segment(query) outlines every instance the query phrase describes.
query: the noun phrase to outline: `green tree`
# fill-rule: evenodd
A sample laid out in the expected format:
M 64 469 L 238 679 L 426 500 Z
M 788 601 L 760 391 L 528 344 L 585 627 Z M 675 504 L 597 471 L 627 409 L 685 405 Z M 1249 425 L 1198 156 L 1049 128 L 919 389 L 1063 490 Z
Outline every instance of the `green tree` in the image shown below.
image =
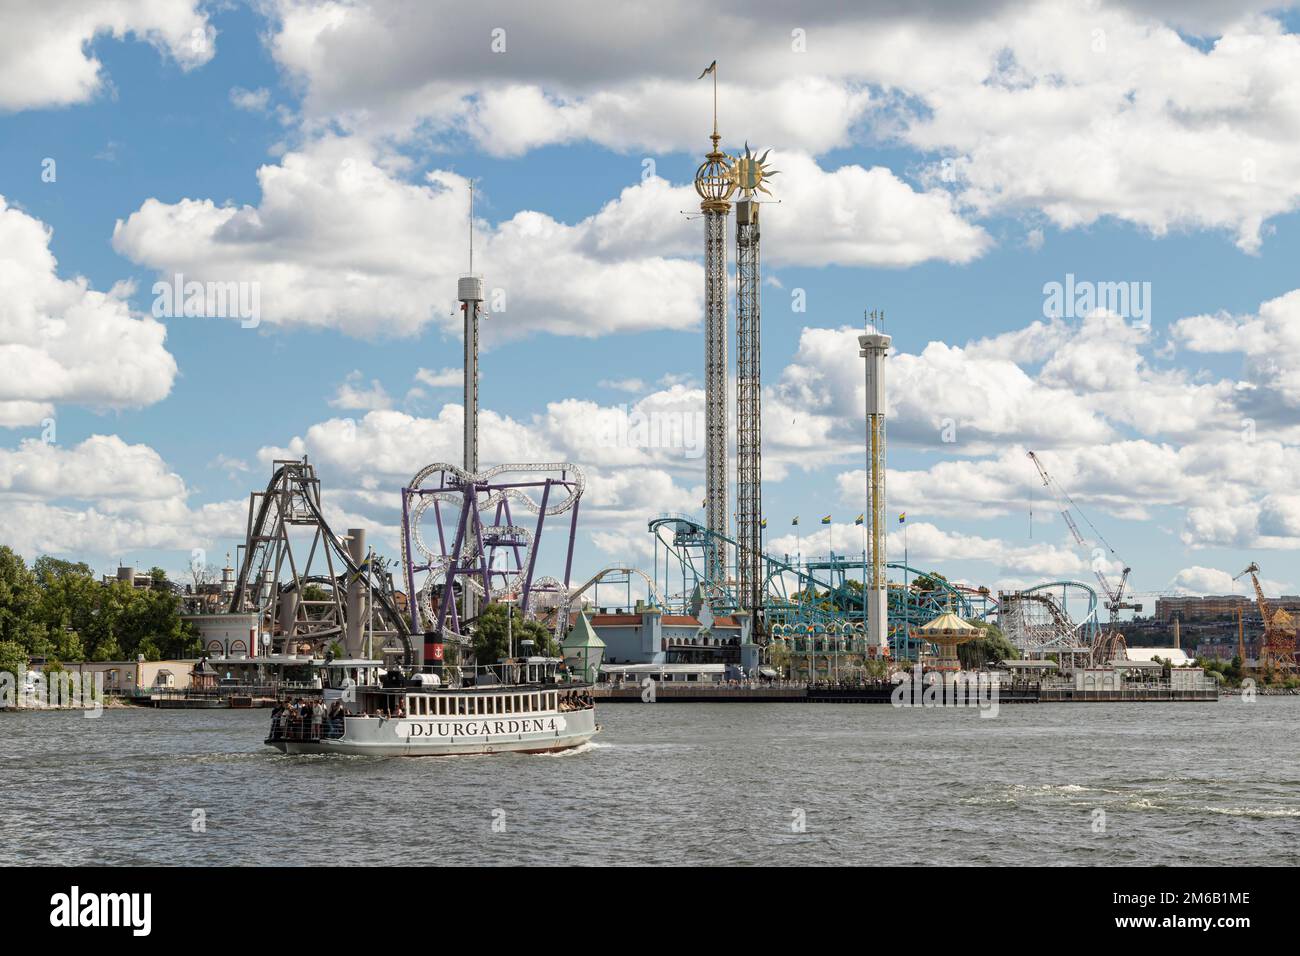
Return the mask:
M 318 604 L 307 605 L 306 602 L 333 601 L 332 592 L 321 585 L 316 583 L 309 583 L 302 586 L 301 599 L 304 603 L 304 612 L 307 619 L 312 620 L 318 620 L 322 619 L 332 612 L 332 605 Z
M 86 648 L 82 636 L 92 625 L 96 611 L 98 596 L 101 587 L 90 567 L 84 563 L 75 563 L 47 556 L 41 556 L 34 561 L 33 569 L 41 594 L 37 615 L 49 644 L 48 655 L 67 661 L 80 661 L 86 659 Z
M 545 627 L 534 620 L 524 618 L 516 607 L 502 603 L 492 603 L 483 608 L 475 622 L 473 645 L 477 661 L 481 665 L 494 663 L 508 655 L 509 638 L 512 634 L 517 654 L 522 640 L 533 640 L 537 654 L 556 657 L 560 656 L 560 649 L 553 636 Z M 510 613 L 507 619 L 507 607 Z
M 131 591 L 122 611 L 116 637 L 127 660 L 143 653 L 148 660 L 192 656 L 200 650 L 197 636 L 191 627 L 180 619 L 179 597 L 169 590 Z
M 19 645 L 29 653 L 43 653 L 44 632 L 35 613 L 41 599 L 35 576 L 27 567 L 22 557 L 6 546 L 0 546 L 0 642 L 11 642 Z
M 946 588 L 948 580 L 945 576 L 934 571 L 930 571 L 920 575 L 914 579 L 913 588 L 918 591 L 923 592 L 938 591 Z
M 771 667 L 783 676 L 788 675 L 791 656 L 788 644 L 784 641 L 775 641 L 771 646 L 768 656 Z
M 14 641 L 0 641 L 0 672 L 7 672 L 13 676 L 15 682 L 17 682 L 19 673 L 26 668 L 28 661 L 28 655 L 24 647 Z M 15 693 L 21 693 L 22 687 L 16 687 Z
M 1015 659 L 1019 657 L 1018 649 L 1007 639 L 998 625 L 992 622 L 981 626 L 981 636 L 958 647 L 958 658 L 963 668 L 976 669 L 992 662 L 1007 659 Z

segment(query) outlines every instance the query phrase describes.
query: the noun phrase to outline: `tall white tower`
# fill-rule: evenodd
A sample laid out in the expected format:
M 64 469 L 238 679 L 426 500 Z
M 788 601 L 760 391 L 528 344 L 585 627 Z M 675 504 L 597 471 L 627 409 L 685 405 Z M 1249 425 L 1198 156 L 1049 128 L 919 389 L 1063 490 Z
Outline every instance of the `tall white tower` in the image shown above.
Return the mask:
M 478 472 L 478 414 L 479 410 L 478 389 L 479 314 L 483 296 L 483 280 L 481 276 L 465 275 L 458 279 L 458 295 L 464 315 L 464 438 L 463 469 L 472 474 Z
M 868 538 L 866 600 L 868 644 L 881 652 L 888 647 L 886 557 L 885 476 L 886 472 L 885 431 L 886 406 L 884 376 L 884 363 L 892 338 L 876 330 L 884 316 L 873 311 L 868 332 L 858 337 L 859 356 L 865 358 L 867 467 L 866 498 L 868 522 Z
M 458 279 L 458 296 L 464 316 L 464 440 L 463 469 L 472 474 L 478 472 L 478 360 L 479 344 L 478 337 L 480 307 L 483 300 L 483 277 L 473 273 L 473 185 L 471 181 L 470 189 L 469 272 Z

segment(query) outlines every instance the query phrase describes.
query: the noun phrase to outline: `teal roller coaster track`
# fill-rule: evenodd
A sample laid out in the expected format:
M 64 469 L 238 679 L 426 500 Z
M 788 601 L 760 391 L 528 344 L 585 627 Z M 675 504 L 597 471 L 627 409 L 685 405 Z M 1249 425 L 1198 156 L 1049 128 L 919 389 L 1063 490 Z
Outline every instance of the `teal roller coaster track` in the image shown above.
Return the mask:
M 777 556 L 764 552 L 762 556 L 762 592 L 765 596 L 759 628 L 761 638 L 787 641 L 795 652 L 864 652 L 866 648 L 865 554 L 837 554 L 815 558 Z M 655 542 L 653 578 L 666 610 L 685 610 L 699 588 L 716 613 L 734 613 L 741 607 L 734 568 L 735 542 L 728 536 L 709 531 L 700 521 L 683 514 L 657 516 L 648 523 Z M 915 657 L 920 643 L 911 637 L 911 629 L 948 609 L 971 621 L 990 620 L 998 611 L 997 601 L 986 590 L 955 585 L 939 574 L 896 562 L 886 565 L 898 580 L 890 582 L 888 593 L 891 650 L 895 657 Z M 722 578 L 707 575 L 706 555 L 720 544 L 727 557 Z

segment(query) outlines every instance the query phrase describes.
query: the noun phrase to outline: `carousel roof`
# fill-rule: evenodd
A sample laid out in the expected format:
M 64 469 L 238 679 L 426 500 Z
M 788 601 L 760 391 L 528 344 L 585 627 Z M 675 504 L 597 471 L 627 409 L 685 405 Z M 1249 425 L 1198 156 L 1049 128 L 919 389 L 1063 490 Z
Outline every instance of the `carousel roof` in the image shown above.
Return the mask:
M 926 638 L 943 636 L 950 637 L 970 638 L 976 636 L 981 629 L 965 621 L 952 612 L 948 610 L 929 622 L 914 629 L 914 632 Z

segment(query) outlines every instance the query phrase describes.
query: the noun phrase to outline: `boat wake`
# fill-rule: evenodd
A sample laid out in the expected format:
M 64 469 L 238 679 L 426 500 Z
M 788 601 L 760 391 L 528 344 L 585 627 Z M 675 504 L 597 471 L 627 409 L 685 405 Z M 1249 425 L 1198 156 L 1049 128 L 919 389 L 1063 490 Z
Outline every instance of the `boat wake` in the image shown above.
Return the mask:
M 532 754 L 528 756 L 555 759 L 585 754 L 598 749 L 608 749 L 614 745 L 606 743 L 599 743 L 592 740 L 575 747 L 565 750 Z

